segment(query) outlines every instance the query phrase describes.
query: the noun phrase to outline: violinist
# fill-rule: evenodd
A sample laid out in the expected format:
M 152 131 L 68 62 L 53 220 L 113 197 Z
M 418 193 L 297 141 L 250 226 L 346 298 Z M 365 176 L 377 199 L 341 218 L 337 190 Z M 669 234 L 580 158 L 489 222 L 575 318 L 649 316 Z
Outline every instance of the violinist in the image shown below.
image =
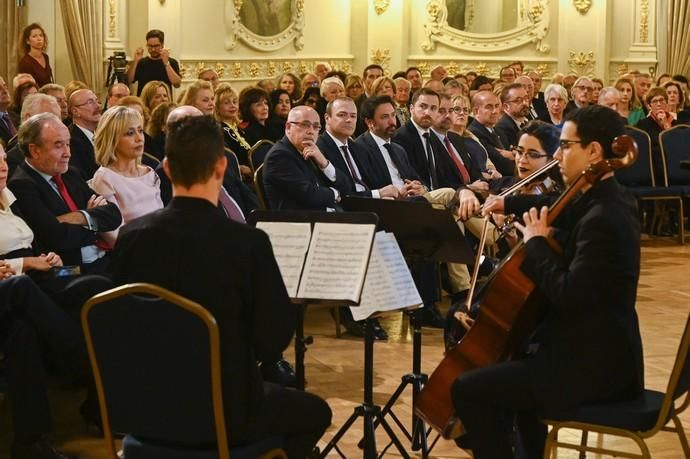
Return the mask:
M 565 409 L 583 404 L 622 400 L 635 397 L 643 388 L 642 349 L 637 317 L 634 307 L 640 267 L 639 226 L 635 198 L 616 181 L 613 172 L 606 172 L 599 181 L 585 185 L 583 191 L 554 222 L 554 229 L 547 225 L 548 209 L 531 207 L 522 216 L 524 223 L 515 223 L 523 235 L 525 257 L 520 269 L 532 281 L 545 300 L 543 318 L 518 358 L 463 372 L 452 384 L 451 392 L 454 408 L 466 431 L 466 443 L 473 451 L 475 459 L 542 458 L 547 427 L 539 421 L 540 415 L 551 409 Z M 623 132 L 623 124 L 616 112 L 604 106 L 590 106 L 574 110 L 567 115 L 555 156 L 565 183 L 571 186 L 589 165 L 614 157 L 612 141 Z M 517 212 L 517 208 L 509 209 L 508 200 L 495 200 L 484 207 L 483 212 Z M 561 230 L 562 252 L 554 250 L 547 240 L 555 229 Z M 541 196 L 525 196 L 521 201 L 539 202 Z M 511 441 L 514 423 L 518 434 L 515 442 Z

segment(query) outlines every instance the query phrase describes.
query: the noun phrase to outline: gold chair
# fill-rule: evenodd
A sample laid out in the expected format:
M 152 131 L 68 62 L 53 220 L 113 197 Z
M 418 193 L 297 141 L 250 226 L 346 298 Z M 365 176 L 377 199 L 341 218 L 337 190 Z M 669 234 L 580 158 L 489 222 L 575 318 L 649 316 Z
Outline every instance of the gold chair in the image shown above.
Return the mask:
M 250 164 L 254 172 L 262 165 L 267 153 L 275 143 L 266 139 L 260 140 L 251 147 L 248 153 Z
M 211 313 L 200 305 L 160 287 L 149 284 L 138 283 L 126 285 L 101 293 L 89 299 L 82 310 L 81 319 L 98 396 L 106 447 L 110 459 L 118 459 L 112 431 L 124 433 L 123 450 L 125 457 L 138 457 L 176 459 L 224 459 L 285 458 L 280 437 L 273 437 L 245 446 L 228 448 L 221 379 L 220 337 L 217 323 Z M 215 444 L 207 448 L 195 448 L 188 445 Z M 184 394 L 197 394 L 191 398 Z
M 544 459 L 549 459 L 553 449 L 558 448 L 578 450 L 582 458 L 586 452 L 630 458 L 652 458 L 644 440 L 653 436 L 660 431 L 674 432 L 678 435 L 685 457 L 690 459 L 690 449 L 679 415 L 690 405 L 690 356 L 688 352 L 690 347 L 690 314 L 689 316 L 680 343 L 671 375 L 665 393 L 646 389 L 635 399 L 623 402 L 583 406 L 560 414 L 549 413 L 545 422 L 553 426 L 547 437 L 544 455 Z M 587 435 L 588 431 L 632 439 L 640 449 L 641 454 L 617 450 L 611 448 L 587 445 Z M 558 433 L 563 429 L 574 429 L 582 431 L 581 443 L 569 443 L 558 439 Z M 671 420 L 674 426 L 666 426 Z
M 263 163 L 255 170 L 254 175 L 254 189 L 256 193 L 259 204 L 261 210 L 268 210 L 268 206 L 267 204 L 263 182 Z

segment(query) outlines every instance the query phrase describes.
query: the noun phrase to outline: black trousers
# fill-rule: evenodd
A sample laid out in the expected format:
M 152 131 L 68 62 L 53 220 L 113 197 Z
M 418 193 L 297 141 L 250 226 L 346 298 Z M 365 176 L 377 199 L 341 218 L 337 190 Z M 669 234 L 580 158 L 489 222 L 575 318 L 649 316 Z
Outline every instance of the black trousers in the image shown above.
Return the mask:
M 509 361 L 470 371 L 457 378 L 452 387 L 452 399 L 456 412 L 462 421 L 467 432 L 467 441 L 472 449 L 475 459 L 542 459 L 547 427 L 540 422 L 536 414 L 537 406 L 528 368 L 524 361 Z
M 52 428 L 46 385 L 46 363 L 56 370 L 58 375 L 70 379 L 77 373 L 82 372 L 82 362 L 83 349 L 80 330 L 77 324 L 60 308 L 27 276 L 17 276 L 0 282 L 0 321 L 7 332 L 4 348 L 8 364 L 9 396 L 11 402 L 15 441 L 24 442 L 32 442 Z
M 327 403 L 318 396 L 302 391 L 286 388 L 272 383 L 264 382 L 265 408 L 260 424 L 263 435 L 282 435 L 286 438 L 284 448 L 290 459 L 303 459 L 309 456 L 320 438 L 331 423 L 332 412 Z

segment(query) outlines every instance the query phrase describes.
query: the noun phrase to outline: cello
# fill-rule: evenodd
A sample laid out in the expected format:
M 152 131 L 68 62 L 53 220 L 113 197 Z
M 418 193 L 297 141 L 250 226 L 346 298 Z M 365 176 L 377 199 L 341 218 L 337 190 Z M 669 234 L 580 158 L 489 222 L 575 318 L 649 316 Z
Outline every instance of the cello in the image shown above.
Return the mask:
M 478 315 L 471 327 L 457 345 L 447 351 L 443 359 L 430 376 L 416 400 L 414 408 L 415 413 L 447 439 L 453 439 L 464 433 L 462 423 L 455 414 L 451 396 L 451 387 L 456 378 L 467 371 L 510 359 L 520 348 L 535 328 L 543 314 L 544 301 L 535 285 L 520 269 L 525 258 L 524 243 L 520 242 L 515 246 L 494 271 L 487 282 Z M 547 221 L 550 227 L 571 200 L 587 186 L 595 183 L 605 174 L 633 163 L 637 157 L 637 146 L 632 138 L 622 134 L 614 140 L 612 147 L 615 156 L 589 165 L 555 202 L 550 208 Z M 549 239 L 551 245 L 556 246 L 555 240 Z

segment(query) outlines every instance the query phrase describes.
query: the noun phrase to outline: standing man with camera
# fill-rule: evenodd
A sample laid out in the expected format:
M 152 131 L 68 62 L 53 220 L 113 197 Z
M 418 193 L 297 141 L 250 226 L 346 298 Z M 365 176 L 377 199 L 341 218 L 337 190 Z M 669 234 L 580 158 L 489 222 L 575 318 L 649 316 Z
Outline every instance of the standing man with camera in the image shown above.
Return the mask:
M 149 57 L 143 57 L 144 49 L 140 47 L 135 51 L 134 59 L 129 66 L 127 76 L 130 84 L 138 82 L 137 92 L 137 96 L 140 96 L 142 89 L 148 82 L 157 80 L 166 82 L 172 94 L 172 87 L 179 87 L 181 83 L 180 71 L 178 62 L 169 55 L 170 50 L 164 47 L 164 31 L 153 29 L 146 33 L 146 46 L 149 53 Z

